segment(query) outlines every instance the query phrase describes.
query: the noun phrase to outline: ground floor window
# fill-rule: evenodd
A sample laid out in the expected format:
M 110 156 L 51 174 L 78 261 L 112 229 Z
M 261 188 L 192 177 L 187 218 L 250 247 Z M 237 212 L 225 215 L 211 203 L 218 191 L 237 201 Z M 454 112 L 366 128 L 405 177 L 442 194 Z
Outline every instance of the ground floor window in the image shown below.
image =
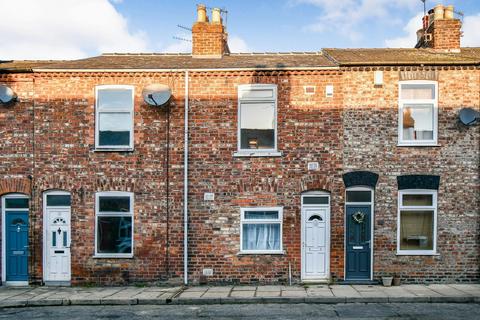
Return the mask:
M 282 217 L 283 211 L 281 207 L 267 208 L 241 208 L 241 251 L 244 253 L 277 253 L 282 251 Z
M 108 257 L 129 257 L 133 256 L 133 194 L 126 192 L 101 192 L 96 194 L 96 231 L 95 256 Z
M 398 232 L 398 239 L 397 250 L 399 254 L 436 254 L 436 231 L 437 209 L 437 192 L 433 190 L 401 190 L 399 193 Z

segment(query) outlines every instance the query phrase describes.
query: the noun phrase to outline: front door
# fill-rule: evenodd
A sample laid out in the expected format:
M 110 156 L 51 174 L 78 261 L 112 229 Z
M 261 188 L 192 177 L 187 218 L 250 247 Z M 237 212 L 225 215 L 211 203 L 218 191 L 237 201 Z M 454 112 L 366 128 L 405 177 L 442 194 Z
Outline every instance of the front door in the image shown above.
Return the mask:
M 346 242 L 346 280 L 369 280 L 371 277 L 371 205 L 346 205 L 346 233 L 347 237 Z
M 28 222 L 28 211 L 9 211 L 6 212 L 5 224 L 6 238 L 5 236 L 6 246 L 5 244 L 6 252 L 6 281 L 16 282 L 19 281 L 24 282 L 28 281 L 28 254 L 29 250 L 28 243 L 28 231 L 29 227 Z
M 302 280 L 324 280 L 329 278 L 329 207 L 304 207 L 302 211 L 303 230 L 302 231 L 303 236 L 302 243 L 303 247 L 302 262 Z
M 46 208 L 46 260 L 45 281 L 60 282 L 70 281 L 71 277 L 70 235 L 70 208 Z

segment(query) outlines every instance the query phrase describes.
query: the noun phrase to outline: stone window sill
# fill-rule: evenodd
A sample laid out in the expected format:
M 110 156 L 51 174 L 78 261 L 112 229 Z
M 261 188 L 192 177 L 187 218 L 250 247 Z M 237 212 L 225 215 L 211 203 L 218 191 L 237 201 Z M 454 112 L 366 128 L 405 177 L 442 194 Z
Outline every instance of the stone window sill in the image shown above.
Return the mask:
M 233 157 L 241 158 L 244 157 L 280 157 L 282 156 L 282 152 L 276 151 L 269 152 L 259 151 L 238 151 L 233 154 Z

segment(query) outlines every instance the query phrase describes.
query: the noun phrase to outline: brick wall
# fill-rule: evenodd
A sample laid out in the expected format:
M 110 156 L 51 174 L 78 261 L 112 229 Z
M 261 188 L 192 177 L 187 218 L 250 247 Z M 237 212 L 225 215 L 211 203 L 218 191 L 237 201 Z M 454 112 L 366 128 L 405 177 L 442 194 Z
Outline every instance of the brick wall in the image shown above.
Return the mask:
M 339 71 L 217 72 L 190 72 L 189 246 L 190 280 L 198 283 L 203 268 L 214 268 L 210 282 L 246 283 L 255 282 L 287 282 L 289 263 L 296 282 L 300 276 L 300 194 L 309 190 L 325 190 L 331 193 L 331 271 L 334 279 L 344 279 L 344 190 L 342 174 L 354 170 L 368 170 L 380 174 L 375 201 L 374 267 L 375 279 L 386 273 L 398 272 L 409 281 L 471 281 L 479 279 L 479 150 L 479 127 L 463 128 L 456 123 L 457 112 L 463 105 L 479 108 L 480 76 L 478 69 L 439 67 L 439 147 L 397 147 L 398 87 L 399 69 L 384 68 L 384 86 L 373 87 L 373 69 L 356 68 Z M 29 193 L 30 183 L 27 175 L 33 175 L 32 230 L 32 283 L 42 279 L 42 192 L 51 189 L 63 189 L 72 192 L 72 284 L 99 283 L 110 284 L 180 280 L 183 272 L 183 151 L 184 78 L 182 73 L 120 73 L 37 73 L 34 82 L 31 75 L 2 75 L 2 81 L 11 84 L 22 100 L 11 107 L 0 107 L 0 129 L 7 138 L 0 141 L 2 151 L 0 169 L 2 193 L 14 191 Z M 397 176 L 415 172 L 441 175 L 438 215 L 438 256 L 396 256 Z M 237 85 L 249 83 L 269 83 L 278 85 L 278 145 L 282 157 L 238 158 L 232 156 L 237 147 Z M 135 150 L 131 152 L 94 152 L 94 87 L 102 84 L 126 84 L 135 86 Z M 111 190 L 135 192 L 134 259 L 94 259 L 94 192 Z M 241 206 L 284 206 L 283 239 L 284 255 L 240 255 L 240 210 Z M 146 84 L 167 83 L 172 89 L 170 169 L 170 220 L 166 216 L 165 141 L 166 116 L 164 110 L 146 105 L 142 100 L 141 91 Z M 324 97 L 326 84 L 333 84 L 335 89 L 333 98 Z M 32 157 L 32 122 L 35 110 L 35 156 Z M 320 171 L 306 171 L 309 161 L 319 161 Z M 215 192 L 215 202 L 204 202 L 204 192 Z M 316 85 L 315 95 L 304 94 L 304 85 Z
M 480 76 L 478 69 L 457 67 L 458 68 L 438 68 L 439 109 L 438 116 L 438 147 L 397 147 L 398 103 L 398 91 L 399 71 L 404 70 L 422 71 L 426 69 L 420 68 L 384 68 L 384 85 L 379 87 L 373 85 L 373 68 L 356 68 L 344 70 L 344 134 L 343 165 L 345 171 L 360 170 L 369 170 L 379 174 L 379 180 L 375 192 L 374 272 L 376 277 L 389 273 L 398 273 L 402 278 L 412 282 L 425 281 L 437 282 L 472 281 L 479 279 L 480 244 L 478 234 L 480 197 L 479 188 L 479 127 L 466 127 L 459 124 L 457 118 L 459 109 L 468 106 L 479 109 Z M 440 188 L 438 192 L 438 228 L 437 245 L 439 256 L 396 256 L 397 217 L 397 198 L 398 192 L 396 176 L 408 174 L 432 174 L 440 176 Z

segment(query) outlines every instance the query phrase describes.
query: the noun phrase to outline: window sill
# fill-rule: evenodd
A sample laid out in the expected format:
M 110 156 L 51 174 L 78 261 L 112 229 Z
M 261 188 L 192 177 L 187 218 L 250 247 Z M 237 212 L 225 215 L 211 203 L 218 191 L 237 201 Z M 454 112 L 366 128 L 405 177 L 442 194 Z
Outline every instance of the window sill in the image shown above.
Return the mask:
M 280 157 L 283 155 L 282 152 L 276 151 L 251 151 L 238 151 L 233 154 L 233 157 L 239 157 L 237 158 L 244 157 Z
M 237 253 L 237 256 L 250 255 L 285 255 L 285 250 L 280 250 L 282 251 L 241 251 Z
M 94 152 L 133 152 L 134 150 L 134 148 L 98 148 L 98 147 L 93 149 Z
M 420 143 L 416 144 L 412 143 L 397 143 L 397 147 L 440 147 L 441 145 L 437 143 Z
M 94 255 L 93 258 L 96 259 L 132 259 L 135 257 L 132 255 Z
M 440 254 L 436 252 L 418 252 L 420 251 L 412 252 L 399 252 L 397 251 L 396 255 L 399 256 L 440 256 Z

